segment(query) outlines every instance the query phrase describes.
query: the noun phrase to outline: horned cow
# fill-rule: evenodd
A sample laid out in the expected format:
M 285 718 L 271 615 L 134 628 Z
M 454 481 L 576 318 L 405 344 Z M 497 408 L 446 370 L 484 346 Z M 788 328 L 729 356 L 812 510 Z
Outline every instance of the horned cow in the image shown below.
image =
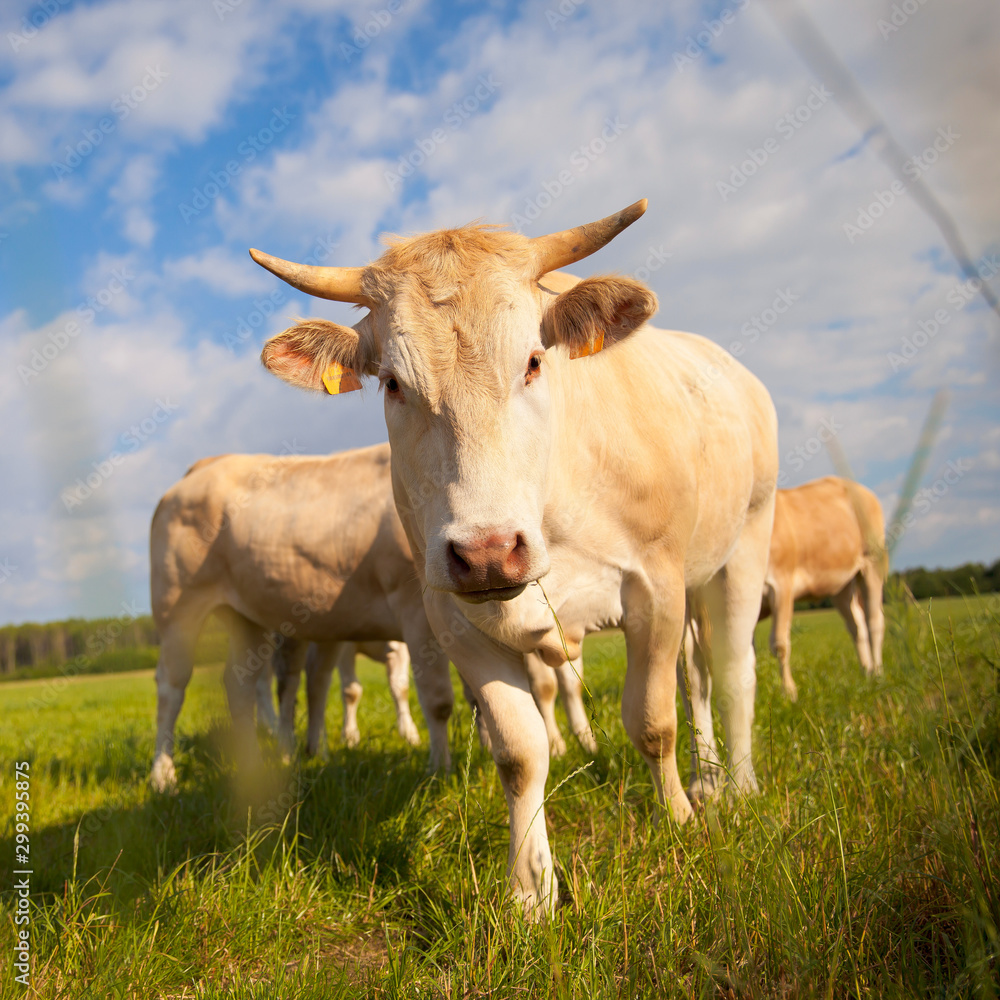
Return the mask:
M 646 286 L 624 277 L 591 277 L 565 289 L 546 283 L 546 274 L 593 254 L 643 213 L 644 201 L 596 223 L 533 239 L 495 227 L 469 226 L 394 241 L 378 260 L 364 267 L 306 267 L 251 250 L 256 261 L 309 295 L 364 305 L 369 310 L 353 329 L 322 319 L 305 320 L 266 343 L 261 360 L 273 373 L 299 387 L 335 393 L 359 388 L 361 376 L 376 376 L 382 385 L 396 505 L 411 547 L 431 625 L 482 709 L 510 814 L 508 869 L 512 893 L 531 915 L 552 911 L 558 893 L 543 811 L 549 747 L 545 725 L 532 700 L 523 654 L 537 652 L 550 664 L 577 655 L 586 632 L 621 623 L 628 653 L 621 714 L 629 736 L 650 767 L 658 798 L 683 822 L 692 812 L 676 763 L 676 667 L 689 595 L 701 603 L 711 624 L 711 667 L 735 782 L 747 792 L 757 788 L 750 748 L 756 675 L 752 642 L 766 571 L 777 470 L 776 415 L 764 386 L 725 351 L 705 338 L 646 326 L 658 303 Z M 718 773 L 705 773 L 689 790 L 709 791 Z

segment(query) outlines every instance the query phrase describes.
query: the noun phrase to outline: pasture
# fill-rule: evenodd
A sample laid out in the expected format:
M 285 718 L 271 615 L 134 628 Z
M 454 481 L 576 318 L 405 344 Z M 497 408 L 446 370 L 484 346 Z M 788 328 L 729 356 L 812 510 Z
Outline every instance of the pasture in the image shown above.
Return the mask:
M 789 704 L 760 624 L 754 753 L 762 795 L 710 804 L 683 828 L 654 819 L 649 773 L 624 734 L 619 715 L 625 648 L 617 632 L 590 637 L 584 649 L 588 702 L 601 751 L 592 762 L 576 745 L 550 768 L 547 810 L 562 899 L 554 921 L 531 927 L 504 905 L 507 809 L 494 764 L 473 739 L 471 712 L 457 695 L 450 735 L 457 768 L 448 776 L 425 775 L 426 746 L 413 752 L 397 735 L 382 666 L 360 664 L 362 747 L 350 752 L 339 745 L 340 703 L 334 696 L 328 709 L 330 759 L 283 765 L 267 740 L 260 772 L 237 776 L 227 756 L 228 717 L 219 664 L 196 669 L 178 725 L 178 794 L 155 796 L 146 784 L 154 743 L 155 689 L 151 673 L 16 682 L 0 687 L 0 871 L 13 869 L 14 761 L 31 761 L 31 994 L 46 997 L 819 997 L 993 997 L 1000 991 L 1000 598 L 938 600 L 928 608 L 888 604 L 884 680 L 867 683 L 835 611 L 800 613 L 793 622 L 792 657 L 800 701 Z M 12 973 L 15 897 L 4 874 L 0 998 L 24 996 Z M 680 769 L 686 778 L 688 739 L 681 724 Z

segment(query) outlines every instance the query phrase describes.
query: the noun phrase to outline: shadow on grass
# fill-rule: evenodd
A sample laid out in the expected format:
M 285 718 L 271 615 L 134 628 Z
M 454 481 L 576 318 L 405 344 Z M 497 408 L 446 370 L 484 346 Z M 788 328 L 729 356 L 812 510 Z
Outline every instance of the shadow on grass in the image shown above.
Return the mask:
M 41 903 L 45 895 L 61 896 L 73 874 L 82 883 L 97 876 L 120 904 L 140 896 L 147 887 L 182 864 L 214 864 L 244 848 L 253 851 L 261 863 L 275 852 L 280 840 L 296 837 L 299 854 L 328 864 L 333 878 L 378 880 L 382 885 L 405 880 L 411 867 L 419 810 L 411 807 L 415 800 L 434 794 L 435 780 L 424 772 L 426 757 L 407 748 L 368 747 L 335 749 L 327 762 L 304 759 L 282 764 L 272 743 L 265 741 L 261 763 L 238 772 L 228 751 L 229 727 L 219 722 L 201 734 L 179 738 L 177 752 L 178 791 L 170 794 L 153 793 L 145 782 L 149 767 L 148 744 L 109 744 L 100 759 L 83 762 L 55 758 L 45 766 L 48 780 L 79 785 L 82 801 L 101 798 L 102 804 L 92 809 L 82 808 L 68 820 L 30 830 L 32 898 Z M 16 834 L 11 824 L 0 839 L 0 857 L 13 858 Z M 109 783 L 118 785 L 117 793 L 105 791 Z

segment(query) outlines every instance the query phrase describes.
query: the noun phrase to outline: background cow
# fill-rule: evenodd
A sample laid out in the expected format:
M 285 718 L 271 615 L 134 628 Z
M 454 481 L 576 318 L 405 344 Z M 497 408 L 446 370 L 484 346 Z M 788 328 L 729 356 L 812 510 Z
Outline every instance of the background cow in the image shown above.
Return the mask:
M 359 375 L 377 375 L 383 388 L 396 504 L 412 548 L 431 624 L 483 711 L 510 814 L 508 867 L 512 891 L 530 913 L 555 905 L 556 883 L 543 813 L 549 746 L 544 723 L 533 703 L 523 654 L 536 651 L 551 664 L 577 655 L 585 632 L 621 622 L 629 655 L 621 710 L 626 730 L 651 769 L 658 797 L 683 822 L 692 811 L 676 765 L 676 671 L 688 594 L 700 601 L 710 624 L 710 662 L 737 785 L 748 791 L 757 787 L 750 750 L 756 671 L 752 643 L 766 571 L 777 470 L 776 416 L 765 387 L 724 350 L 704 338 L 643 326 L 657 308 L 653 293 L 632 279 L 592 277 L 564 290 L 544 283 L 546 274 L 597 251 L 646 209 L 642 202 L 592 225 L 533 239 L 492 227 L 471 226 L 394 241 L 378 261 L 361 268 L 309 267 L 251 252 L 258 262 L 307 294 L 365 305 L 370 311 L 351 329 L 320 318 L 303 322 L 267 342 L 261 359 L 272 372 L 301 387 L 334 393 L 360 388 Z M 711 710 L 706 697 L 693 705 L 696 722 Z
M 777 491 L 774 524 L 760 618 L 772 615 L 770 648 L 780 662 L 785 692 L 793 700 L 798 696 L 790 665 L 792 614 L 795 600 L 830 598 L 843 618 L 855 644 L 860 663 L 868 674 L 881 674 L 884 627 L 882 595 L 887 566 L 883 513 L 877 497 L 867 488 L 836 476 L 828 476 L 792 489 Z
M 411 651 L 418 697 L 429 729 L 432 767 L 449 767 L 447 724 L 453 701 L 448 661 L 428 625 L 408 544 L 392 503 L 387 444 L 329 456 L 230 455 L 198 462 L 159 502 L 151 527 L 151 610 L 162 640 L 157 668 L 158 703 L 156 752 L 150 782 L 161 790 L 175 783 L 172 756 L 175 724 L 192 670 L 194 646 L 205 618 L 214 611 L 230 631 L 230 653 L 225 679 L 238 738 L 251 753 L 256 675 L 274 648 L 269 632 L 297 640 L 288 661 L 299 671 L 310 639 L 322 642 L 405 640 Z M 295 739 L 285 723 L 281 738 L 287 750 Z

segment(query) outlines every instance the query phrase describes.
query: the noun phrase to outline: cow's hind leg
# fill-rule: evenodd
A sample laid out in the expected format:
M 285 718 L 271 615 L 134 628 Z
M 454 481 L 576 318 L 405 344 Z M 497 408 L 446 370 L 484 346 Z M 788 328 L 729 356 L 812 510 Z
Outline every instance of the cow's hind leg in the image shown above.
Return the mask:
M 555 672 L 536 653 L 527 653 L 525 657 L 525 664 L 529 677 L 531 689 L 536 705 L 543 719 L 547 732 L 551 757 L 560 757 L 565 755 L 567 747 L 557 724 L 554 708 L 558 686 Z
M 756 660 L 753 645 L 753 635 L 759 616 L 764 580 L 767 566 L 773 514 L 773 499 L 749 517 L 728 562 L 700 591 L 709 617 L 713 692 L 724 727 L 729 761 L 729 773 L 736 787 L 743 793 L 757 792 L 757 783 L 752 760 L 751 743 L 756 687 Z
M 278 742 L 282 755 L 287 761 L 295 754 L 295 717 L 301 674 L 307 657 L 308 642 L 281 636 L 275 647 L 271 662 L 277 681 L 279 709 Z
M 361 736 L 357 720 L 359 704 L 363 694 L 363 688 L 357 678 L 356 671 L 357 646 L 353 643 L 341 643 L 336 654 L 336 666 L 340 680 L 343 715 L 342 736 L 345 746 L 351 748 L 359 746 Z
M 326 758 L 328 751 L 325 720 L 329 691 L 333 670 L 343 645 L 353 651 L 354 647 L 352 643 L 310 643 L 305 656 L 304 667 L 306 676 L 307 732 L 306 750 L 308 755 Z
M 156 671 L 157 695 L 157 731 L 154 758 L 149 781 L 154 790 L 163 792 L 176 787 L 176 776 L 173 759 L 176 722 L 184 700 L 186 687 L 192 675 L 194 648 L 204 616 L 191 616 L 177 618 L 161 629 L 161 641 Z
M 791 642 L 791 627 L 794 609 L 794 593 L 791 581 L 785 581 L 776 585 L 771 602 L 773 613 L 770 637 L 770 648 L 772 653 L 779 661 L 784 689 L 786 694 L 791 701 L 797 701 L 797 687 L 793 678 L 790 664 Z
M 832 602 L 844 621 L 855 647 L 859 661 L 867 675 L 872 670 L 869 634 L 859 593 L 858 577 L 850 581 L 842 590 L 832 597 Z
M 877 567 L 870 565 L 862 569 L 859 580 L 859 590 L 868 631 L 871 659 L 870 675 L 881 676 L 883 672 L 882 663 L 882 651 L 885 627 L 883 607 L 883 579 Z
M 560 695 L 570 728 L 585 751 L 591 754 L 596 754 L 598 749 L 583 700 L 583 654 L 571 661 L 565 661 L 555 669 Z
M 682 572 L 678 570 L 650 583 L 636 579 L 628 580 L 623 589 L 625 609 L 624 623 L 627 651 L 627 666 L 621 710 L 626 732 L 649 766 L 660 803 L 670 806 L 675 821 L 685 822 L 692 814 L 690 802 L 680 780 L 676 759 L 677 714 L 676 709 L 676 666 L 685 624 L 685 596 Z
M 711 651 L 709 645 L 708 623 L 703 615 L 699 625 L 697 609 L 688 609 L 696 614 L 687 622 L 684 635 L 684 658 L 678 658 L 678 682 L 685 711 L 691 729 L 690 750 L 690 775 L 687 795 L 693 799 L 711 798 L 721 783 L 721 764 L 715 740 L 711 704 L 712 682 Z
M 256 695 L 257 723 L 274 736 L 278 730 L 278 718 L 275 708 L 273 688 L 273 675 L 272 663 L 265 663 L 258 675 L 256 687 Z M 273 642 L 277 636 L 272 636 Z
M 409 689 L 410 657 L 408 648 L 404 642 L 390 641 L 386 643 L 385 660 L 387 679 L 397 714 L 397 729 L 401 737 L 412 746 L 418 746 L 420 742 L 420 735 L 410 711 L 409 702 Z

